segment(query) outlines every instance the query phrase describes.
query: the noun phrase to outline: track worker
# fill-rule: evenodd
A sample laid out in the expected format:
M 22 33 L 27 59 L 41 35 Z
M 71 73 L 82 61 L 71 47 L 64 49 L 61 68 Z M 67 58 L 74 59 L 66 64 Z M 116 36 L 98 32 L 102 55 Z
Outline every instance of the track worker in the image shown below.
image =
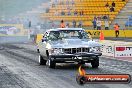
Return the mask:
M 114 28 L 115 32 L 115 36 L 118 37 L 119 35 L 119 29 L 120 25 L 119 27 L 118 23 L 115 23 Z
M 65 28 L 66 27 L 64 21 L 62 19 L 61 22 L 60 26 L 61 28 Z

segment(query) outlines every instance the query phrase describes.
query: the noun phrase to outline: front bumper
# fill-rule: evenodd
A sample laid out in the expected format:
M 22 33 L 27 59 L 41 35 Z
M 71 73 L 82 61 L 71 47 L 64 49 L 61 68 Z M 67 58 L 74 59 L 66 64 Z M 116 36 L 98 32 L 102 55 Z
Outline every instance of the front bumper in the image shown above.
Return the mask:
M 50 58 L 55 61 L 83 61 L 83 60 L 87 61 L 95 59 L 103 54 L 101 53 L 89 53 L 85 52 L 87 53 L 79 52 L 81 53 L 71 54 L 64 54 L 54 55 L 50 55 Z

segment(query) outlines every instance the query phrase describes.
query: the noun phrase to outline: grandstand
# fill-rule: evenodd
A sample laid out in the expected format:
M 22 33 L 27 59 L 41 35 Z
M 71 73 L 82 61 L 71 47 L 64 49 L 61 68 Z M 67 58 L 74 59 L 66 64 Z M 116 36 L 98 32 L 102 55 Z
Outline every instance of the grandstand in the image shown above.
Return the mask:
M 102 18 L 103 16 L 107 16 L 108 18 L 108 20 L 109 24 L 113 25 L 115 22 L 119 22 L 114 20 L 118 18 L 117 17 L 121 12 L 122 10 L 126 5 L 128 1 L 128 0 L 123 1 L 123 0 L 51 0 L 52 4 L 49 8 L 49 11 L 46 13 L 42 13 L 41 16 L 43 19 L 47 19 L 51 21 L 58 22 L 59 22 L 63 19 L 65 22 L 69 22 L 71 27 L 72 25 L 72 23 L 73 19 L 77 21 L 77 25 L 79 22 L 79 21 L 83 21 L 83 27 L 89 29 L 87 28 L 92 29 L 92 24 L 93 26 L 92 22 L 95 16 L 97 17 L 101 17 Z M 115 4 L 114 11 L 111 12 L 110 9 L 111 5 L 113 1 L 114 1 Z M 75 9 L 76 10 L 78 14 L 76 16 L 74 13 Z M 103 19 L 101 20 L 103 27 L 104 25 L 104 20 Z M 83 13 L 83 15 L 80 15 L 81 10 Z M 109 6 L 104 6 L 108 3 Z M 61 14 L 63 10 L 64 14 L 64 15 Z M 70 10 L 70 15 L 68 15 L 68 13 Z M 57 16 L 56 14 L 57 12 Z
M 21 1 L 14 0 L 10 2 L 8 1 L 2 1 L 2 3 L 0 5 L 2 6 L 0 16 L 2 16 L 4 15 L 6 19 L 10 19 L 10 18 L 18 20 L 17 19 L 12 17 L 15 16 L 19 18 L 27 20 L 28 19 L 32 20 L 32 24 L 42 23 L 48 25 L 50 25 L 54 21 L 57 26 L 55 27 L 58 27 L 59 24 L 62 19 L 67 23 L 68 22 L 72 27 L 72 22 L 74 19 L 77 23 L 77 26 L 81 20 L 84 28 L 89 29 L 93 29 L 93 24 L 92 22 L 95 17 L 99 17 L 103 18 L 103 16 L 107 16 L 108 17 L 108 21 L 110 25 L 110 29 L 112 29 L 114 24 L 117 22 L 121 27 L 119 28 L 123 29 L 125 28 L 129 29 L 131 25 L 131 18 L 132 9 L 131 11 L 132 4 L 132 0 L 124 0 L 126 1 L 120 0 L 51 0 L 52 1 L 44 0 L 46 1 L 39 0 L 35 0 L 35 2 L 29 1 L 26 4 L 25 1 L 25 0 L 20 2 Z M 111 5 L 113 1 L 115 2 L 114 12 L 113 10 L 111 13 L 110 9 Z M 101 20 L 103 27 L 102 25 L 102 29 L 104 29 L 104 19 Z M 39 15 L 37 15 L 41 13 L 41 15 L 42 19 L 39 19 Z M 19 7 L 19 6 L 24 3 L 24 7 Z M 74 15 L 75 10 L 77 11 L 77 15 Z M 62 11 L 66 14 L 62 15 L 61 16 Z M 44 8 L 47 8 L 45 12 L 44 13 Z M 107 2 L 109 6 L 106 6 Z M 70 15 L 68 14 L 69 12 L 70 14 Z M 8 5 L 3 5 L 6 4 Z M 48 9 L 47 7 L 48 5 Z M 39 5 L 41 6 L 38 6 Z
M 132 26 L 132 16 L 131 16 L 129 17 L 128 18 L 128 19 L 126 23 L 125 22 L 125 26 L 129 26 L 127 27 Z
M 112 24 L 114 24 L 115 22 L 118 22 L 122 29 L 132 29 L 132 26 L 131 26 L 131 20 L 129 21 L 129 18 L 131 19 L 131 16 L 132 16 L 132 9 L 131 8 L 132 8 L 132 0 L 128 0 L 128 3 L 127 2 L 123 9 L 120 11 L 120 13 L 118 14 L 118 16 L 116 16 L 115 20 L 113 22 Z M 130 22 L 130 23 L 129 22 Z M 130 24 L 130 25 L 129 25 Z

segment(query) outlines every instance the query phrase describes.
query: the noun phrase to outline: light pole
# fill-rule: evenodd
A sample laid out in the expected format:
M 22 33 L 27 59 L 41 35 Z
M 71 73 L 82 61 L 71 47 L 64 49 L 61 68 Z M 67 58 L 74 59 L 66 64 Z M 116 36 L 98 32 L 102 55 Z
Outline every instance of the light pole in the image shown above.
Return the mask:
M 28 33 L 28 39 L 30 39 L 30 31 L 31 25 L 31 21 L 29 21 L 28 28 L 29 26 Z

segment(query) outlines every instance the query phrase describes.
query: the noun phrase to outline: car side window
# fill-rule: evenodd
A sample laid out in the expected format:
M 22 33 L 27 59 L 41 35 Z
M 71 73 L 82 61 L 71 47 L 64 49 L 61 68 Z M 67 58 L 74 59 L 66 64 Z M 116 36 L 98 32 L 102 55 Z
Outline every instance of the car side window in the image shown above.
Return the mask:
M 43 37 L 43 39 L 46 39 L 47 41 L 49 33 L 47 32 L 46 32 Z

